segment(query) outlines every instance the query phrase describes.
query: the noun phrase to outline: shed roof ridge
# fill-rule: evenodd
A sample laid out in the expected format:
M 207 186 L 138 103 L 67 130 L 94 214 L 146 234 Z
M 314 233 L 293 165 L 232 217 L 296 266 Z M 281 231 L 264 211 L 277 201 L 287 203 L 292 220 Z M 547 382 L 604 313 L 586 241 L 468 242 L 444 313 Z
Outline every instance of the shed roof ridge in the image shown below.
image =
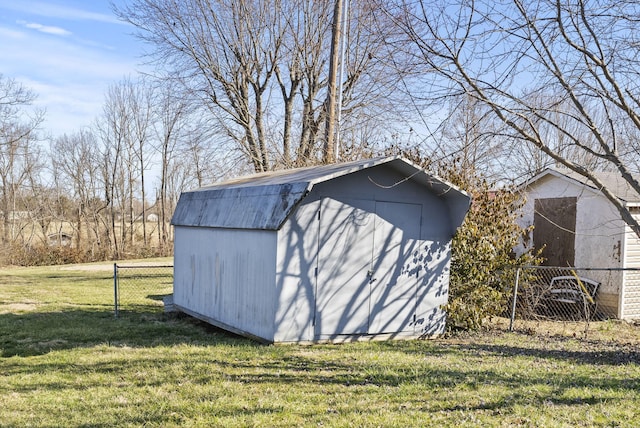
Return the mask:
M 253 186 L 221 187 L 201 188 L 187 193 L 199 194 L 201 198 L 210 197 L 210 194 L 220 194 L 220 197 L 226 197 L 223 195 L 232 193 L 234 191 L 250 192 L 253 190 L 264 195 L 269 195 L 278 194 L 283 186 L 295 187 L 300 186 L 308 186 L 308 181 L 297 181 L 293 182 L 273 184 L 265 184 Z

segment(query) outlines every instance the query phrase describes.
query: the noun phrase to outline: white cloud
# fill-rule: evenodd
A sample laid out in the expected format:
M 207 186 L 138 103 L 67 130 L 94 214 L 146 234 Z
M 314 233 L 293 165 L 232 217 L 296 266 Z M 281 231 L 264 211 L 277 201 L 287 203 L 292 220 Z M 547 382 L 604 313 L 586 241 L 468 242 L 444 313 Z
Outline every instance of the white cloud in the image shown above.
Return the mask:
M 22 35 L 16 34 L 16 38 L 20 38 L 21 43 L 9 44 L 0 47 L 0 54 L 5 64 L 4 68 L 20 73 L 30 74 L 35 77 L 45 75 L 53 78 L 72 82 L 85 77 L 96 79 L 109 79 L 121 74 L 122 69 L 131 70 L 135 65 L 134 60 L 117 56 L 118 52 L 110 52 L 80 44 L 75 41 L 65 38 L 54 38 L 46 37 L 37 33 L 23 33 Z
M 32 90 L 38 96 L 33 106 L 46 109 L 44 129 L 56 135 L 68 133 L 90 124 L 95 116 L 100 113 L 105 93 L 109 85 L 136 71 L 136 61 L 131 58 L 122 57 L 116 52 L 102 50 L 75 43 L 69 38 L 48 37 L 38 32 L 14 32 L 14 39 L 22 42 L 0 45 L 0 56 L 3 60 L 3 73 L 14 78 Z M 4 33 L 0 27 L 0 37 Z
M 50 2 L 32 1 L 0 0 L 0 8 L 20 12 L 27 13 L 44 17 L 55 18 L 59 18 L 68 20 L 87 21 L 93 21 L 114 24 L 125 24 L 113 15 L 89 11 L 59 4 L 51 4 Z
M 126 34 L 127 29 L 114 17 L 99 13 L 88 12 L 72 7 L 25 0 L 0 0 L 0 39 L 7 43 L 0 43 L 0 74 L 13 78 L 32 90 L 38 96 L 32 107 L 46 109 L 45 122 L 42 129 L 55 135 L 72 132 L 91 123 L 101 111 L 105 92 L 110 85 L 129 75 L 134 76 L 139 65 L 138 50 L 134 39 Z M 101 1 L 96 7 L 104 7 L 105 1 Z M 51 0 L 50 3 L 60 3 L 56 0 Z
M 68 36 L 72 34 L 71 32 L 60 27 L 43 25 L 38 23 L 33 23 L 19 20 L 17 23 L 27 28 L 36 30 L 43 33 L 48 34 L 60 36 Z
M 7 40 L 5 39 L 19 40 L 24 38 L 25 36 L 24 32 L 11 29 L 7 28 L 0 27 L 0 38 Z

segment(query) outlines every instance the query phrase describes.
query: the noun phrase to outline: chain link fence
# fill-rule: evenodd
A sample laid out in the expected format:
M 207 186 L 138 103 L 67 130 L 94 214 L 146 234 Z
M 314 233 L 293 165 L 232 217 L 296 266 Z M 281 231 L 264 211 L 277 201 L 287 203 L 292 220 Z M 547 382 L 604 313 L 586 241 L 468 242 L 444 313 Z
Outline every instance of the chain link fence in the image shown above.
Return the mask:
M 612 293 L 607 293 L 607 287 L 621 283 L 625 271 L 632 271 L 640 276 L 640 269 L 570 268 L 538 266 L 525 266 L 499 274 L 502 284 L 512 284 L 513 289 L 505 313 L 509 322 L 509 330 L 519 329 L 539 333 L 541 327 L 575 335 L 588 333 L 590 322 L 602 320 L 615 316 L 616 302 L 611 302 Z M 114 300 L 115 316 L 118 317 L 127 312 L 163 312 L 165 299 L 173 294 L 173 265 L 138 264 L 134 265 L 122 265 L 114 264 Z
M 562 330 L 566 333 L 581 334 L 586 335 L 591 321 L 599 321 L 615 316 L 617 292 L 617 287 L 613 284 L 621 284 L 625 269 L 585 268 L 572 268 L 537 266 L 519 267 L 516 272 L 513 293 L 509 300 L 510 312 L 510 331 L 514 328 L 537 331 L 542 324 L 547 329 Z
M 173 291 L 173 265 L 155 265 L 151 264 L 141 265 L 129 265 L 129 266 L 114 264 L 114 310 L 116 318 L 127 312 L 153 311 L 162 312 L 164 307 L 164 299 L 171 295 Z

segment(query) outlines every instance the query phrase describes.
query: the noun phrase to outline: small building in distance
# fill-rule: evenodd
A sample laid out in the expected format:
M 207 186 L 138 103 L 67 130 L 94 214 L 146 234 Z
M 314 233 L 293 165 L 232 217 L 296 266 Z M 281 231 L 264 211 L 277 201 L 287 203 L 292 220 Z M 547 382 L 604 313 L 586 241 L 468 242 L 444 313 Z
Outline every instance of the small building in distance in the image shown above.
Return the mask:
M 640 319 L 640 271 L 624 271 L 620 268 L 640 268 L 640 241 L 625 222 L 618 211 L 600 190 L 582 176 L 569 170 L 547 169 L 523 184 L 521 189 L 526 200 L 521 221 L 522 226 L 535 226 L 525 245 L 539 249 L 544 247 L 542 254 L 547 266 L 586 268 L 612 268 L 617 270 L 594 270 L 589 272 L 589 277 L 600 282 L 596 299 L 599 311 L 621 319 Z M 597 172 L 596 176 L 630 211 L 640 221 L 640 197 L 617 172 Z

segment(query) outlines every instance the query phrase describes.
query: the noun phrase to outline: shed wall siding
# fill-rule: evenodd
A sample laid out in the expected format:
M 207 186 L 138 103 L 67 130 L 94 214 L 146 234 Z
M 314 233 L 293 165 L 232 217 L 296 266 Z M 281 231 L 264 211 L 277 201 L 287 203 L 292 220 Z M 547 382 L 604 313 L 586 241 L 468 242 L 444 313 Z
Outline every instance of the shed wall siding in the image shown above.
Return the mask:
M 318 213 L 320 206 L 320 201 L 311 201 L 310 203 L 302 204 L 283 226 L 278 233 L 276 284 L 277 305 L 275 317 L 275 327 L 274 342 L 286 342 L 309 341 L 313 340 L 313 320 L 315 309 L 315 295 L 319 226 Z
M 276 232 L 271 231 L 177 227 L 175 231 L 174 282 L 174 304 L 211 319 L 267 340 L 273 340 L 274 292 L 276 257 Z
M 449 209 L 440 196 L 429 191 L 398 173 L 383 166 L 373 168 L 355 173 L 326 182 L 317 184 L 312 192 L 314 198 L 318 199 L 326 196 L 339 201 L 346 200 L 362 200 L 418 204 L 422 206 L 421 240 L 448 240 L 454 235 L 457 225 L 452 225 Z
M 640 318 L 640 271 L 626 271 L 624 274 L 624 286 L 621 297 L 621 305 L 620 318 L 625 319 L 636 319 Z M 631 230 L 627 225 L 626 230 L 625 255 L 625 268 L 640 268 L 640 239 Z M 635 219 L 640 221 L 640 215 L 634 215 Z
M 446 313 L 442 308 L 448 301 L 451 254 L 451 240 L 442 240 L 438 241 L 423 241 L 421 253 L 415 258 L 409 261 L 410 269 L 419 269 L 415 330 L 417 335 L 430 337 L 443 334 L 445 330 Z
M 413 252 L 404 260 L 399 260 L 397 267 L 416 276 L 415 309 L 415 321 L 411 322 L 397 320 L 393 322 L 400 323 L 407 334 L 432 336 L 444 333 L 446 314 L 440 307 L 447 303 L 449 282 L 450 246 L 455 227 L 451 222 L 449 208 L 440 196 L 429 192 L 394 171 L 378 167 L 317 185 L 311 197 L 321 198 L 327 195 L 338 201 L 346 201 L 363 200 L 414 205 L 419 205 L 420 209 L 415 212 L 421 213 L 419 236 L 414 236 L 404 244 L 414 246 L 419 249 Z M 397 220 L 391 213 L 379 210 L 375 213 L 378 223 L 394 224 Z M 379 296 L 384 295 L 384 291 L 371 292 Z M 374 251 L 384 251 L 383 247 Z M 365 210 L 365 205 L 359 207 Z
M 377 334 L 408 335 L 413 336 L 442 334 L 445 324 L 445 313 L 439 308 L 447 302 L 450 258 L 451 226 L 447 205 L 442 199 L 387 168 L 376 167 L 316 185 L 279 232 L 277 280 L 279 299 L 276 317 L 275 341 L 286 341 L 336 339 L 342 335 Z M 393 210 L 407 208 L 407 220 L 414 225 L 404 233 L 398 227 L 398 215 Z M 374 272 L 376 281 L 369 283 L 368 271 L 378 264 L 381 271 Z M 396 282 L 402 278 L 410 278 L 412 286 L 402 288 Z M 385 249 L 392 241 L 401 246 L 397 250 Z M 382 255 L 393 253 L 398 260 L 394 263 Z

